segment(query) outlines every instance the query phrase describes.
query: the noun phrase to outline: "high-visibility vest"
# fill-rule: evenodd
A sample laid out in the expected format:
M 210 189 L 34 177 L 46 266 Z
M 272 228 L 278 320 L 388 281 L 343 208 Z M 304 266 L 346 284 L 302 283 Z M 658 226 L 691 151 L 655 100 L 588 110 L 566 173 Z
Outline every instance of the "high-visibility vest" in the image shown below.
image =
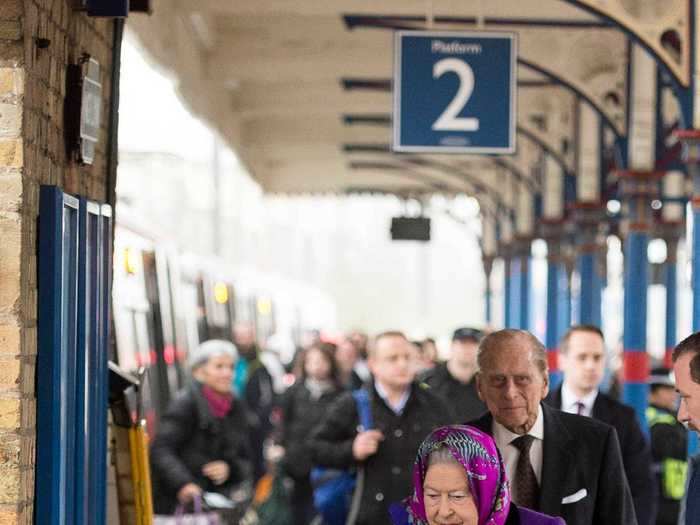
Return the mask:
M 656 471 L 660 474 L 662 493 L 665 498 L 676 500 L 681 500 L 684 495 L 688 470 L 688 465 L 686 459 L 672 458 L 663 458 L 660 462 L 656 462 L 654 466 Z M 653 407 L 648 407 L 645 414 L 650 428 L 658 424 L 676 425 L 677 421 L 673 415 L 660 411 Z

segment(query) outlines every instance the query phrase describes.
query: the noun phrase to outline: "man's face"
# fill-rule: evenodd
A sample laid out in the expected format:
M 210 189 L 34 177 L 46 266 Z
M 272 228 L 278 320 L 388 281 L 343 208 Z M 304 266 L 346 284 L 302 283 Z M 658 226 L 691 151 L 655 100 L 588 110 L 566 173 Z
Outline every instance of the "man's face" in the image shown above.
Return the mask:
M 678 404 L 678 394 L 672 386 L 661 386 L 656 388 L 649 394 L 649 402 L 653 404 L 671 411 L 677 410 Z
M 386 336 L 381 338 L 376 342 L 375 347 L 368 361 L 368 365 L 376 380 L 386 387 L 398 390 L 407 388 L 415 377 L 417 361 L 417 355 L 411 344 L 402 337 L 394 336 Z
M 567 353 L 560 353 L 559 358 L 560 367 L 564 373 L 566 383 L 577 393 L 587 394 L 598 388 L 603 378 L 605 365 L 605 351 L 603 339 L 596 333 L 585 331 L 575 331 L 570 334 Z
M 345 373 L 350 373 L 352 370 L 358 359 L 358 353 L 356 347 L 347 339 L 344 339 L 338 344 L 335 355 L 339 369 Z
M 251 323 L 242 323 L 234 326 L 234 341 L 239 350 L 240 351 L 244 352 L 255 344 L 255 330 Z
M 496 421 L 514 433 L 526 434 L 534 424 L 538 415 L 540 402 L 548 393 L 548 379 L 536 366 L 532 361 L 532 350 L 526 341 L 513 339 L 492 350 L 483 364 L 483 368 L 477 376 L 477 386 L 479 395 Z
M 478 342 L 467 340 L 456 340 L 452 342 L 450 352 L 450 361 L 451 361 L 460 368 L 464 369 L 475 370 L 476 368 L 476 360 L 478 349 Z
M 693 381 L 690 371 L 690 362 L 695 353 L 683 353 L 674 364 L 673 367 L 676 383 L 676 388 L 680 394 L 680 401 L 677 418 L 682 423 L 686 424 L 690 429 L 700 433 L 700 384 Z

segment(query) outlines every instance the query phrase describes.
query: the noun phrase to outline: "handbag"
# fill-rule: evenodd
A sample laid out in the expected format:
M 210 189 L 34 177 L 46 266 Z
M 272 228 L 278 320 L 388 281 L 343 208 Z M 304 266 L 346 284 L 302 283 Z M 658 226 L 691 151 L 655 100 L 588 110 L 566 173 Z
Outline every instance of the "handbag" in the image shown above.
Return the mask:
M 314 505 L 322 517 L 325 525 L 343 525 L 354 523 L 359 506 L 364 476 L 362 468 L 356 469 L 334 469 L 319 467 L 314 467 L 311 472 L 310 477 L 313 490 Z M 363 389 L 359 389 L 352 392 L 357 408 L 361 428 L 365 430 L 373 427 L 372 417 L 368 393 Z
M 153 525 L 222 525 L 222 522 L 217 512 L 204 512 L 202 506 L 202 496 L 196 496 L 193 501 L 193 507 L 194 513 L 185 513 L 185 504 L 179 504 L 176 509 L 174 515 L 170 516 L 159 515 L 155 515 L 153 521 Z

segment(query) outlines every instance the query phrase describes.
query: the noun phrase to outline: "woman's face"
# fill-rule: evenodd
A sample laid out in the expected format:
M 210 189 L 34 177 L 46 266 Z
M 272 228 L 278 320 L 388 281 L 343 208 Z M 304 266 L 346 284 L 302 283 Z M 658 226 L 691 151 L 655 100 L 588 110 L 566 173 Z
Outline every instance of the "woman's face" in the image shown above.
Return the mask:
M 234 361 L 233 358 L 225 354 L 211 357 L 198 371 L 197 378 L 210 388 L 219 393 L 226 394 L 231 392 L 232 385 Z
M 428 467 L 423 485 L 425 510 L 429 525 L 478 525 L 478 512 L 470 492 L 466 472 L 461 465 L 454 463 L 436 463 Z
M 316 380 L 324 380 L 330 378 L 331 368 L 330 364 L 324 354 L 319 349 L 310 349 L 305 358 L 304 367 L 306 376 Z

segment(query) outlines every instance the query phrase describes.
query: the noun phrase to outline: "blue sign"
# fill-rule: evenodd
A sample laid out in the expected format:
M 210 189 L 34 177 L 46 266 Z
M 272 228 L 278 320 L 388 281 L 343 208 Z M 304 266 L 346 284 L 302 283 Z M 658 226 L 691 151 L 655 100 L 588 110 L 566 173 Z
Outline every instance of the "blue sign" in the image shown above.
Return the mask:
M 516 102 L 516 35 L 509 33 L 398 31 L 395 35 L 393 150 L 403 152 L 469 153 L 511 154 L 515 152 Z

